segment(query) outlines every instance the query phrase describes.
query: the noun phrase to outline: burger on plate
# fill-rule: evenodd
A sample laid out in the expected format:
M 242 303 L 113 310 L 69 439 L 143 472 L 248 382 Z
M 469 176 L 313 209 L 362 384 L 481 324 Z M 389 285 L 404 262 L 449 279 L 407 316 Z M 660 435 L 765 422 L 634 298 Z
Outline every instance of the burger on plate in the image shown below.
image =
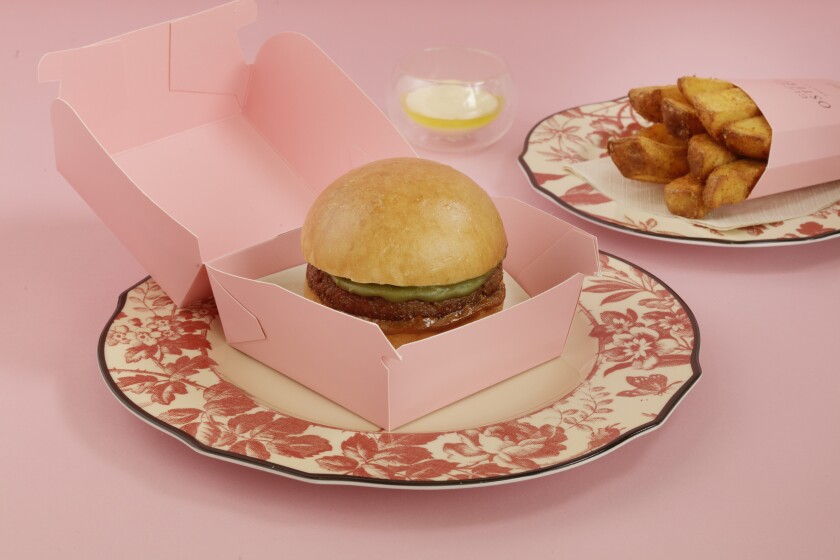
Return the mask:
M 467 176 L 446 165 L 418 158 L 395 158 L 376 161 L 357 168 L 338 178 L 320 194 L 306 216 L 301 235 L 303 255 L 308 264 L 306 273 L 307 295 L 332 308 L 378 324 L 386 335 L 409 335 L 402 343 L 457 326 L 500 309 L 505 297 L 502 263 L 507 249 L 507 241 L 501 218 L 489 195 Z

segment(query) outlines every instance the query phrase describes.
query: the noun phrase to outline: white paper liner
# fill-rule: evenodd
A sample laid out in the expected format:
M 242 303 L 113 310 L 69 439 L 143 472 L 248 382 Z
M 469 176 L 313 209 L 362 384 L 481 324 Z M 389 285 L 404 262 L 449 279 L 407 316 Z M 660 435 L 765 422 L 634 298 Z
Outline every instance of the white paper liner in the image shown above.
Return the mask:
M 720 230 L 725 230 L 776 222 L 809 215 L 823 209 L 840 200 L 840 180 L 745 201 L 735 205 L 724 206 L 708 213 L 704 219 L 687 221 Z M 623 177 L 609 157 L 605 157 L 572 164 L 565 168 L 570 171 L 619 204 L 650 214 L 673 218 L 678 217 L 669 212 L 664 202 L 663 185 L 632 180 Z

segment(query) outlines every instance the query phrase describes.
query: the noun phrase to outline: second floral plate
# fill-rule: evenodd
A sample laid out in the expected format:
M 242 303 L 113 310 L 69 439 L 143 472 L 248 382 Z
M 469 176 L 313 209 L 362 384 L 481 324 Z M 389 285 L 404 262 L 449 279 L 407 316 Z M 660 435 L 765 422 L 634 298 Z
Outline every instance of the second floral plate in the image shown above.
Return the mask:
M 629 135 L 644 126 L 626 98 L 572 108 L 558 112 L 540 121 L 529 133 L 519 160 L 535 189 L 572 213 L 597 224 L 627 233 L 674 242 L 708 245 L 744 246 L 781 245 L 819 241 L 840 235 L 840 201 L 827 208 L 807 216 L 735 229 L 721 231 L 696 224 L 675 216 L 651 215 L 634 208 L 625 207 L 606 196 L 577 176 L 564 170 L 568 164 L 606 156 L 607 144 L 610 137 Z

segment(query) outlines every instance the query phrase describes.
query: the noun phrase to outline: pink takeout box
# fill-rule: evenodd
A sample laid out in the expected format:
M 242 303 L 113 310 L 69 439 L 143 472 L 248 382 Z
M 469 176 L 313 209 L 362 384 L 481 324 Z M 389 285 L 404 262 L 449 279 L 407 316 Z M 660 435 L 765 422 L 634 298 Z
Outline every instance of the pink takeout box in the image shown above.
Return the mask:
M 742 79 L 731 81 L 750 96 L 762 112 L 772 129 L 771 149 L 766 169 L 750 194 L 751 199 L 824 183 L 840 179 L 840 81 L 820 79 L 768 80 Z
M 260 279 L 278 271 L 290 269 L 304 263 L 300 247 L 300 228 L 265 242 L 222 257 L 207 264 L 228 343 L 382 427 L 392 429 L 560 355 L 574 315 L 584 275 L 598 271 L 596 239 L 551 216 L 514 199 L 497 197 L 494 201 L 505 224 L 509 245 L 503 268 L 531 298 L 492 315 L 435 336 L 394 348 L 377 325 L 330 309 L 282 287 Z
M 286 32 L 266 40 L 252 64 L 243 62 L 236 36 L 238 28 L 256 17 L 253 1 L 240 0 L 192 16 L 143 29 L 86 47 L 47 54 L 39 67 L 41 81 L 61 80 L 60 94 L 51 107 L 58 169 L 179 306 L 214 294 L 228 343 L 388 430 L 562 354 L 584 275 L 598 271 L 596 238 L 514 199 L 495 198 L 510 240 L 505 269 L 531 298 L 476 322 L 395 349 L 375 325 L 327 308 L 261 278 L 303 264 L 298 230 L 312 201 L 329 182 L 355 166 L 377 159 L 415 154 L 383 114 L 335 64 L 306 37 Z

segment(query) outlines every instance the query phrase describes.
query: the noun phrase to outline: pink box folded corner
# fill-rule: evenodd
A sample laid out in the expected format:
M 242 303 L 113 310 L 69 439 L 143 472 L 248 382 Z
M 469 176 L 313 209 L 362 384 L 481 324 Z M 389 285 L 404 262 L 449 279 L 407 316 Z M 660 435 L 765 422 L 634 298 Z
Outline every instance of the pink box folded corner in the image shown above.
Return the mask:
M 313 200 L 327 184 L 353 167 L 382 158 L 416 155 L 376 105 L 308 38 L 294 33 L 279 34 L 265 41 L 251 65 L 242 60 L 236 30 L 257 16 L 253 0 L 238 0 L 195 15 L 150 27 L 81 48 L 45 54 L 38 69 L 41 81 L 61 81 L 60 95 L 51 105 L 57 168 L 179 306 L 214 295 L 228 343 L 389 430 L 561 354 L 574 312 L 583 276 L 598 271 L 596 239 L 547 214 L 512 199 L 496 198 L 511 244 L 504 267 L 531 298 L 501 312 L 450 331 L 395 349 L 375 325 L 327 308 L 260 278 L 302 264 L 298 230 Z

